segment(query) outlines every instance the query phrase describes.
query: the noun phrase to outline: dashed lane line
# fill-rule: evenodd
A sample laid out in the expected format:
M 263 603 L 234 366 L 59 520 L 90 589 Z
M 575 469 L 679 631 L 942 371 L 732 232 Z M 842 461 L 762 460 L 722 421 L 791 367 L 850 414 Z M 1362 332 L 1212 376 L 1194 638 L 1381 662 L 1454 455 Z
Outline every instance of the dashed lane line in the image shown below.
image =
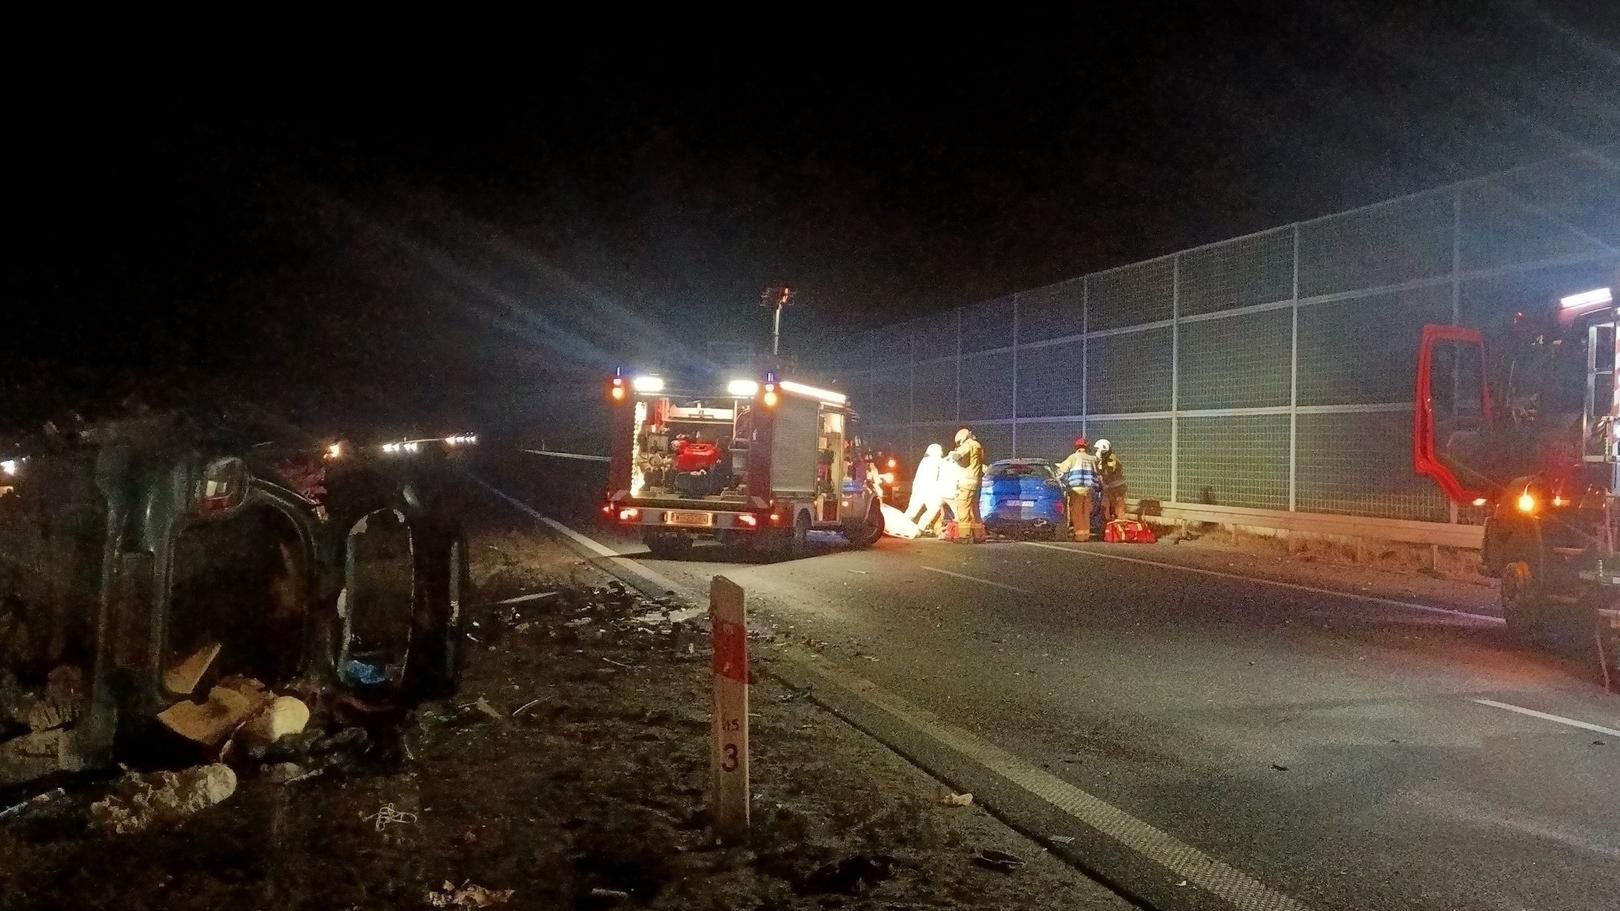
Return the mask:
M 1561 724 L 1571 727 L 1620 737 L 1620 730 L 1586 722 L 1490 699 L 1478 698 L 1471 700 L 1475 703 Z
M 1027 595 L 1034 595 L 1034 592 L 1021 588 L 994 581 L 934 567 L 922 566 L 923 570 L 951 577 L 970 581 Z

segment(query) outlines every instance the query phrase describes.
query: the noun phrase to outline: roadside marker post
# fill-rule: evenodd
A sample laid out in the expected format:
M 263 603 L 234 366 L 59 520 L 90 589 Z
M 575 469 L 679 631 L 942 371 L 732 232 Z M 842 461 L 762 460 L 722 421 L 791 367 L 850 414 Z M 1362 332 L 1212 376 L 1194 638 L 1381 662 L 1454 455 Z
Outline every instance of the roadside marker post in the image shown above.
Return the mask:
M 711 613 L 713 656 L 713 711 L 712 720 L 713 820 L 717 837 L 725 843 L 735 844 L 746 840 L 750 823 L 748 680 L 747 636 L 744 589 L 722 576 L 714 576 L 711 582 Z

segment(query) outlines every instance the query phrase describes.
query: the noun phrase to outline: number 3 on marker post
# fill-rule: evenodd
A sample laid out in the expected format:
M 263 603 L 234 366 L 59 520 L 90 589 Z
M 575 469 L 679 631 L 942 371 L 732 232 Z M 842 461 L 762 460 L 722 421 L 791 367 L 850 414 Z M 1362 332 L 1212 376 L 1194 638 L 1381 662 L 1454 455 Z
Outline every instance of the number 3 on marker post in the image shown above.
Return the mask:
M 749 826 L 748 721 L 748 673 L 746 623 L 743 590 L 726 578 L 717 575 L 711 582 L 711 610 L 713 657 L 713 817 L 717 836 L 724 841 L 735 843 L 745 839 Z

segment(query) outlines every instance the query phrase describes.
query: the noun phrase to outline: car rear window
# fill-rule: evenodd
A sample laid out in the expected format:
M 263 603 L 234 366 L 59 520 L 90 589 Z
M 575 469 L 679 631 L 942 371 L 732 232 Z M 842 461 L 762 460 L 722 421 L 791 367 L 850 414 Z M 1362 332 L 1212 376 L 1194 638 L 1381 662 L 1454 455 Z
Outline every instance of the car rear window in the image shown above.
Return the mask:
M 1033 464 L 993 465 L 989 471 L 989 475 L 994 478 L 1007 478 L 1030 477 L 1048 479 L 1053 476 L 1050 469 L 1043 465 Z

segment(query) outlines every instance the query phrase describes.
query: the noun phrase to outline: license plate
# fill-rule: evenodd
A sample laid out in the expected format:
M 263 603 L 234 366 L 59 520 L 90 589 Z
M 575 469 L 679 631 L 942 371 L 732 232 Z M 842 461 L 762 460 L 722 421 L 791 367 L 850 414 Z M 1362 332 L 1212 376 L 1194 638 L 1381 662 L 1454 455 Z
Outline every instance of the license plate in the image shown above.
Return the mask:
M 670 511 L 665 514 L 666 524 L 692 527 L 709 527 L 713 525 L 714 519 L 713 514 L 705 512 Z
M 1016 500 L 1010 501 L 1010 505 L 1017 507 L 1026 508 L 1033 507 L 1036 505 L 1036 501 L 1028 500 Z

